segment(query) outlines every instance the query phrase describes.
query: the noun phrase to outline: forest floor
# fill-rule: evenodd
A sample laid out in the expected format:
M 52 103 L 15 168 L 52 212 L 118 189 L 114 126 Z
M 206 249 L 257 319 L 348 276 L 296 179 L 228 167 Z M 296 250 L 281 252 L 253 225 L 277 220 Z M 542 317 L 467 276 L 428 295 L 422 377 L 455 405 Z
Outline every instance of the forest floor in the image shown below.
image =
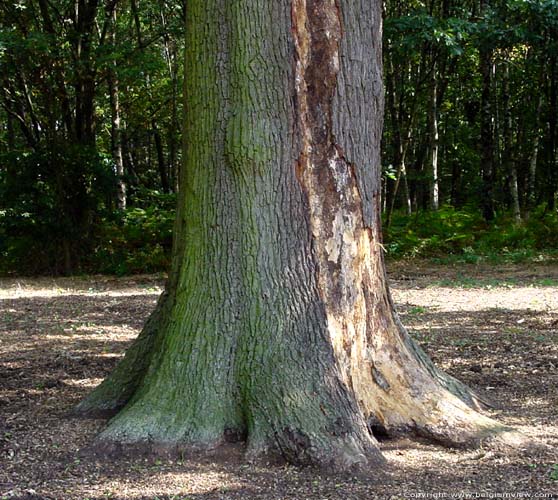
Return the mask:
M 333 477 L 289 466 L 248 465 L 240 459 L 226 462 L 209 457 L 181 461 L 101 460 L 84 457 L 82 451 L 104 425 L 104 421 L 71 419 L 66 413 L 112 369 L 152 309 L 163 286 L 162 276 L 141 276 L 128 278 L 16 279 L 0 280 L 0 499 L 141 499 L 180 500 L 257 499 L 337 499 L 480 498 L 544 498 L 558 498 L 558 401 L 558 265 L 438 267 L 420 262 L 390 264 L 391 287 L 404 323 L 439 366 L 489 396 L 497 407 L 489 413 L 501 421 L 550 446 L 547 451 L 506 453 L 485 449 L 469 451 L 444 448 L 418 439 L 398 439 L 381 443 L 389 466 L 366 477 Z

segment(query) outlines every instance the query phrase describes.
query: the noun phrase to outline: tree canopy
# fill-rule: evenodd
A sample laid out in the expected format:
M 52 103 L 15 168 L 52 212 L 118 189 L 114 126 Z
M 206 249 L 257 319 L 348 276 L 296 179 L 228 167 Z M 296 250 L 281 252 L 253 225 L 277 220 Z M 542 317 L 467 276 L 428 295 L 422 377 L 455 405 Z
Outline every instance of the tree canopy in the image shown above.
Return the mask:
M 76 3 L 63 0 L 6 1 L 0 7 L 0 248 L 2 273 L 69 273 L 83 271 L 125 273 L 168 269 L 174 204 L 181 159 L 181 130 L 185 1 L 85 0 Z M 384 51 L 386 106 L 383 147 L 383 210 L 388 250 L 393 256 L 433 252 L 467 254 L 467 249 L 535 252 L 556 247 L 558 166 L 557 85 L 558 5 L 556 1 L 496 0 L 435 0 L 427 1 L 387 0 L 384 5 Z

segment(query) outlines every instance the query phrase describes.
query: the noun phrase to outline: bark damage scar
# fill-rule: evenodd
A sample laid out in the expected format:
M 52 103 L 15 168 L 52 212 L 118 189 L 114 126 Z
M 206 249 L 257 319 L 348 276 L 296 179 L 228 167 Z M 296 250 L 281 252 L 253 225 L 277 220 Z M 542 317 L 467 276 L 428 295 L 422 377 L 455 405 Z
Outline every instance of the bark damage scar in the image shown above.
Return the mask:
M 339 44 L 342 34 L 339 8 L 334 0 L 292 0 L 293 35 L 296 51 L 296 95 L 299 110 L 298 127 L 301 136 L 302 148 L 297 165 L 298 178 L 308 197 L 311 209 L 313 234 L 318 242 L 326 241 L 326 260 L 334 273 L 335 266 L 339 267 L 343 245 L 356 245 L 352 238 L 353 214 L 343 206 L 351 203 L 350 192 L 354 190 L 356 183 L 348 164 L 338 151 L 333 135 L 333 101 L 339 69 Z
M 373 293 L 378 276 L 383 275 L 378 268 L 382 260 L 378 256 L 377 239 L 364 221 L 362 200 L 354 166 L 348 161 L 334 135 L 334 110 L 340 67 L 340 44 L 343 34 L 340 8 L 337 0 L 292 0 L 292 15 L 293 37 L 296 50 L 295 83 L 298 114 L 297 119 L 297 131 L 301 139 L 301 150 L 296 167 L 297 177 L 308 199 L 313 245 L 317 262 L 318 289 L 326 309 L 329 333 L 341 374 L 345 382 L 367 401 L 360 404 L 369 414 L 378 392 L 384 393 L 390 390 L 391 379 L 386 372 L 380 372 L 369 355 L 371 336 L 386 326 L 379 324 L 382 318 L 379 306 L 382 302 L 383 286 Z
M 363 357 L 364 342 L 367 326 L 366 301 L 362 291 L 362 280 L 370 271 L 370 234 L 364 225 L 362 202 L 354 169 L 344 156 L 334 137 L 334 103 L 340 68 L 340 42 L 343 35 L 341 13 L 337 0 L 292 0 L 292 32 L 296 51 L 295 70 L 295 84 L 298 114 L 297 129 L 301 139 L 301 150 L 296 167 L 297 177 L 307 197 L 310 211 L 310 223 L 318 267 L 318 287 L 326 308 L 331 339 L 346 381 L 351 383 L 349 374 L 354 371 L 354 364 Z
M 313 251 L 317 267 L 317 286 L 327 314 L 328 330 L 341 376 L 348 387 L 352 388 L 363 413 L 371 416 L 371 426 L 391 432 L 398 429 L 414 428 L 438 437 L 447 437 L 451 432 L 451 424 L 462 429 L 468 425 L 489 425 L 475 419 L 482 418 L 442 388 L 423 361 L 408 345 L 406 334 L 392 314 L 391 304 L 385 283 L 379 228 L 369 226 L 376 216 L 366 220 L 356 173 L 366 165 L 354 163 L 355 169 L 334 138 L 336 99 L 343 33 L 341 16 L 356 22 L 350 8 L 354 5 L 346 0 L 291 0 L 293 41 L 296 51 L 295 65 L 296 133 L 300 137 L 301 149 L 296 166 L 296 174 L 308 201 Z M 343 143 L 350 144 L 358 132 L 352 128 L 346 131 Z M 294 435 L 293 440 L 304 443 L 304 439 Z M 447 401 L 447 407 L 440 406 L 437 401 Z M 357 154 L 358 162 L 367 161 Z M 348 59 L 356 54 L 344 54 Z

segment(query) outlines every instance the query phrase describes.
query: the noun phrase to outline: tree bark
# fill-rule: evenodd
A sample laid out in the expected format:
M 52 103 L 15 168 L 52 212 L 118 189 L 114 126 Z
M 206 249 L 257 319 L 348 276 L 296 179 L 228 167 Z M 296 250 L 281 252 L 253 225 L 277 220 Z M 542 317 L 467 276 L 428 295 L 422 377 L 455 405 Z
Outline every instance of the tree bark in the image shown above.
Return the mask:
M 469 389 L 436 369 L 399 323 L 386 283 L 380 233 L 380 142 L 383 111 L 380 2 L 365 0 L 238 0 L 192 0 L 188 5 L 185 101 L 186 105 L 186 138 L 171 273 L 164 296 L 141 334 L 112 375 L 77 407 L 80 414 L 117 414 L 96 441 L 100 448 L 174 452 L 215 447 L 230 439 L 245 439 L 248 456 L 277 452 L 293 463 L 318 465 L 338 471 L 383 461 L 373 431 L 391 435 L 413 432 L 453 445 L 471 445 L 509 430 L 475 411 L 481 403 Z
M 430 94 L 429 117 L 429 175 L 430 187 L 429 191 L 430 199 L 430 209 L 436 211 L 439 209 L 439 187 L 438 164 L 439 142 L 438 115 L 438 70 L 436 61 L 437 55 L 433 50 L 433 59 Z

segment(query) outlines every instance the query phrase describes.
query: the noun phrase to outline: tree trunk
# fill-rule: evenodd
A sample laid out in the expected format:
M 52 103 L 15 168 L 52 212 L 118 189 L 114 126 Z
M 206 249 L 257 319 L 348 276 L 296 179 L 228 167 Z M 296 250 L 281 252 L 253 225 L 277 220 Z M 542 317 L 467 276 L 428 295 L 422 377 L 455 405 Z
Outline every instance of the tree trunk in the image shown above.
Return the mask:
M 157 161 L 161 184 L 162 191 L 169 194 L 170 190 L 169 178 L 165 160 L 165 158 L 161 136 L 155 120 L 153 118 L 152 123 L 152 130 L 154 138 L 156 151 L 157 155 Z
M 408 185 L 406 167 L 406 156 L 408 147 L 411 140 L 411 136 L 414 123 L 414 112 L 408 119 L 409 123 L 403 140 L 402 136 L 403 126 L 403 108 L 398 110 L 395 104 L 396 95 L 394 70 L 391 57 L 388 54 L 387 61 L 389 66 L 389 70 L 386 76 L 386 90 L 387 104 L 391 121 L 393 139 L 392 144 L 396 176 L 395 183 L 392 189 L 389 189 L 389 180 L 386 178 L 386 195 L 384 199 L 385 207 L 383 211 L 386 213 L 386 227 L 390 227 L 400 185 L 402 179 L 404 189 L 405 203 L 407 215 L 411 215 L 412 211 L 411 202 Z
M 510 63 L 507 59 L 504 63 L 502 95 L 504 118 L 504 141 L 503 162 L 505 167 L 505 171 L 509 173 L 510 191 L 514 218 L 516 222 L 521 222 L 521 217 L 520 202 L 519 197 L 517 165 L 512 151 L 513 143 L 512 137 L 513 131 L 513 127 L 512 112 L 510 103 L 509 72 L 509 67 Z
M 177 192 L 178 188 L 179 169 L 177 160 L 178 138 L 180 135 L 180 125 L 178 109 L 179 91 L 179 58 L 176 41 L 169 36 L 164 6 L 162 4 L 160 10 L 161 22 L 164 28 L 165 34 L 163 38 L 165 50 L 165 56 L 172 86 L 171 97 L 171 114 L 169 124 L 167 128 L 168 144 L 168 182 L 170 191 Z
M 117 181 L 116 190 L 116 196 L 117 206 L 119 210 L 125 210 L 127 202 L 126 184 L 124 178 L 124 165 L 121 123 L 119 82 L 117 72 L 117 62 L 113 60 L 112 67 L 109 71 L 108 80 L 109 91 L 111 110 L 111 143 L 112 155 L 116 170 Z M 111 41 L 114 48 L 116 45 L 117 11 L 116 4 L 109 14 L 111 17 Z
M 433 58 L 434 60 L 432 69 L 430 102 L 429 111 L 429 175 L 430 187 L 429 191 L 430 201 L 430 209 L 436 211 L 439 209 L 439 189 L 438 166 L 439 141 L 438 118 L 438 71 L 436 61 L 437 54 L 433 51 Z
M 492 82 L 493 60 L 493 53 L 492 49 L 486 46 L 481 46 L 479 53 L 479 68 L 482 80 L 480 140 L 481 152 L 481 170 L 482 184 L 481 203 L 483 216 L 486 221 L 491 221 L 495 218 L 493 187 L 494 181 L 494 133 L 492 97 Z M 480 0 L 480 7 L 481 15 L 486 13 L 489 5 L 489 0 Z
M 481 403 L 469 389 L 436 369 L 399 323 L 386 283 L 380 232 L 380 142 L 383 110 L 380 1 L 361 0 L 278 0 L 272 3 L 262 0 L 193 0 L 188 4 L 185 101 L 186 105 L 185 132 L 188 141 L 185 148 L 171 272 L 166 291 L 141 334 L 111 376 L 77 407 L 87 415 L 117 414 L 97 439 L 99 448 L 169 452 L 213 447 L 232 439 L 246 440 L 248 456 L 276 451 L 293 463 L 319 465 L 339 470 L 383 460 L 371 430 L 389 434 L 413 432 L 453 445 L 469 445 L 509 430 L 475 411 Z
M 13 117 L 10 113 L 6 112 L 5 114 L 6 126 L 6 152 L 13 152 L 15 149 L 16 140 L 15 142 L 15 129 L 14 124 Z M 11 162 L 8 162 L 7 169 L 9 169 Z
M 549 134 L 550 138 L 549 145 L 550 161 L 548 162 L 550 169 L 549 168 L 547 191 L 547 206 L 549 210 L 554 210 L 556 203 L 556 198 L 558 178 L 557 170 L 558 168 L 558 120 L 556 111 L 558 108 L 558 63 L 556 54 L 553 54 L 550 60 L 550 88 L 549 105 L 550 109 L 549 116 Z
M 531 153 L 529 157 L 529 168 L 527 192 L 526 215 L 528 217 L 531 211 L 536 205 L 537 200 L 536 191 L 537 168 L 540 142 L 540 125 L 544 96 L 543 92 L 538 97 L 532 136 L 532 146 Z
M 482 49 L 480 56 L 480 69 L 482 77 L 481 128 L 481 136 L 480 141 L 481 145 L 482 197 L 482 209 L 485 220 L 490 221 L 494 219 L 495 215 L 493 199 L 494 165 L 494 137 L 492 107 L 491 103 L 492 91 L 492 58 L 491 51 L 487 49 Z
M 75 93 L 75 129 L 77 141 L 81 144 L 89 146 L 95 146 L 95 89 L 96 85 L 95 76 L 96 70 L 94 66 L 92 51 L 92 39 L 99 0 L 76 0 L 74 25 L 76 32 L 74 46 L 76 65 L 74 89 Z

